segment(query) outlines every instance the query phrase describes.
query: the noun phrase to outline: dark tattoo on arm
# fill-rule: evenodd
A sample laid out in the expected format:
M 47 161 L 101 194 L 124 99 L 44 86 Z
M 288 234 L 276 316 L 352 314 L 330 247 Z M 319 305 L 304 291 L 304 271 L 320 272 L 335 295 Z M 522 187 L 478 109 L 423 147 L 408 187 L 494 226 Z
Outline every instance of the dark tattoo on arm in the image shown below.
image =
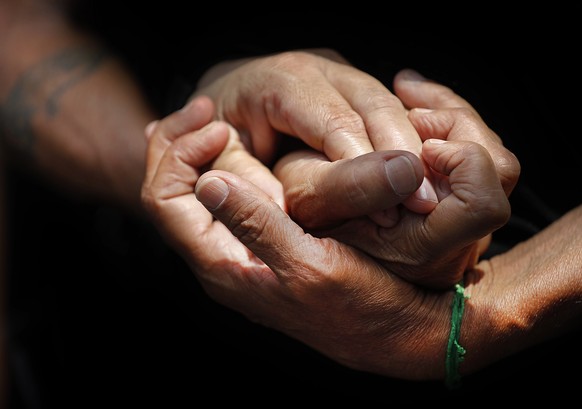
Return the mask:
M 61 97 L 70 89 L 92 73 L 102 64 L 107 54 L 102 50 L 79 46 L 63 51 L 41 62 L 24 73 L 16 83 L 5 101 L 0 106 L 0 135 L 19 150 L 26 154 L 33 155 L 35 143 L 35 133 L 33 127 L 33 120 L 35 115 L 42 114 L 49 118 L 53 118 L 58 114 Z

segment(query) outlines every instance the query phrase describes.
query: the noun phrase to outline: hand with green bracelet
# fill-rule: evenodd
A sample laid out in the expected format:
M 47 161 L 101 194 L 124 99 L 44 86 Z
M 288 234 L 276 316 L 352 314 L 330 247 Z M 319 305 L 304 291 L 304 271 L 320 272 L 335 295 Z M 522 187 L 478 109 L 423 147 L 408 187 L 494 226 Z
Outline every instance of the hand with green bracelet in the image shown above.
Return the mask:
M 470 266 L 465 273 L 462 291 L 428 289 L 403 278 L 364 252 L 330 237 L 316 237 L 308 233 L 284 211 L 284 207 L 256 185 L 230 172 L 218 169 L 202 174 L 200 170 L 218 163 L 207 158 L 219 156 L 224 147 L 237 145 L 237 133 L 223 122 L 204 126 L 210 120 L 202 119 L 184 135 L 172 135 L 165 118 L 151 131 L 147 181 L 144 187 L 149 210 L 160 229 L 185 258 L 209 295 L 222 304 L 243 314 L 251 320 L 270 327 L 301 341 L 330 358 L 351 368 L 406 379 L 456 379 L 458 374 L 471 373 L 507 356 L 550 338 L 580 322 L 582 292 L 579 276 L 582 260 L 579 250 L 582 246 L 582 208 L 575 210 L 535 237 L 505 253 Z M 487 183 L 495 187 L 495 196 L 501 203 L 513 186 L 502 178 L 504 160 L 480 161 L 489 156 L 476 142 L 451 140 L 444 143 L 429 143 L 428 156 L 438 170 L 437 158 L 452 158 L 468 146 L 480 164 L 486 164 Z M 411 158 L 411 167 L 397 165 L 400 182 L 417 180 L 417 166 Z M 196 100 L 199 107 L 186 116 L 179 114 L 179 120 L 191 120 L 206 111 L 204 101 Z M 215 247 L 214 259 L 201 265 L 200 253 Z M 422 117 L 451 113 L 445 107 L 431 112 L 416 112 Z M 463 352 L 448 345 L 460 345 L 466 351 L 463 362 L 456 360 Z M 381 153 L 370 153 L 380 163 L 387 163 Z M 544 288 L 545 297 L 535 297 L 539 288 Z M 455 300 L 462 301 L 455 315 Z M 411 179 L 402 178 L 411 169 Z M 235 149 L 226 154 L 241 154 Z M 454 170 L 464 165 L 460 160 Z

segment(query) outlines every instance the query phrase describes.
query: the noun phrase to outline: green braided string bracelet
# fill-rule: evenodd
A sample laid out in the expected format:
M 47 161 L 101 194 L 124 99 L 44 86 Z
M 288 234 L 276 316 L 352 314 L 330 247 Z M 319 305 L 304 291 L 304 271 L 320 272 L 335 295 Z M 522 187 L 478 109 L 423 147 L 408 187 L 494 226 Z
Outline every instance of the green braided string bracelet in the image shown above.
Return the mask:
M 446 373 L 445 384 L 450 389 L 455 389 L 460 387 L 461 379 L 459 372 L 459 364 L 463 361 L 466 351 L 459 343 L 461 323 L 464 311 L 465 299 L 468 298 L 464 293 L 464 284 L 463 281 L 455 285 L 455 290 L 452 304 L 451 329 L 447 346 L 446 357 Z

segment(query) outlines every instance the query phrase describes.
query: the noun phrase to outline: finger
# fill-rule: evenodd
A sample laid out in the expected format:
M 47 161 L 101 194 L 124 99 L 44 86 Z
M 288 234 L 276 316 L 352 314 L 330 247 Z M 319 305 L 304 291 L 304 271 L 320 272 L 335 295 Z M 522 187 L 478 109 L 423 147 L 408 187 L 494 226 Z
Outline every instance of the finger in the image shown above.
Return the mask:
M 208 97 L 202 96 L 194 99 L 182 109 L 171 114 L 161 120 L 155 121 L 149 124 L 144 131 L 149 141 L 147 150 L 145 183 L 150 183 L 156 170 L 162 156 L 170 144 L 177 138 L 184 134 L 198 129 L 209 123 L 212 119 L 214 107 L 212 102 Z
M 477 114 L 473 107 L 463 98 L 448 87 L 428 79 L 416 71 L 409 69 L 405 69 L 397 73 L 393 81 L 393 85 L 395 93 L 405 106 L 410 109 L 415 108 L 427 108 L 431 109 L 454 108 L 460 107 L 469 109 Z
M 347 159 L 331 162 L 324 156 L 316 152 L 300 151 L 288 155 L 275 166 L 274 173 L 284 186 L 286 202 L 289 209 L 289 214 L 303 226 L 310 228 L 321 228 L 345 220 L 383 211 L 395 206 L 415 192 L 423 181 L 424 169 L 422 163 L 413 153 L 405 151 L 392 151 L 372 152 L 353 159 Z M 436 201 L 426 205 L 436 206 Z
M 339 70 L 330 70 L 328 74 L 330 81 L 342 94 L 358 114 L 362 117 L 369 137 L 375 150 L 404 150 L 420 155 L 422 143 L 416 131 L 408 119 L 407 111 L 400 100 L 393 94 L 378 80 L 349 66 L 340 66 Z M 429 178 L 424 178 L 420 187 L 417 191 L 403 202 L 406 207 L 413 211 L 420 213 L 426 213 L 433 208 L 432 202 L 437 201 L 437 196 Z M 350 70 L 357 71 L 358 76 L 355 72 L 347 72 Z
M 316 263 L 320 261 L 311 258 L 314 248 L 319 246 L 317 239 L 305 234 L 301 228 L 295 223 L 261 190 L 251 183 L 230 173 L 219 171 L 210 171 L 201 176 L 196 186 L 195 191 L 197 199 L 246 246 L 260 259 L 282 278 L 288 271 L 297 271 L 296 265 L 298 260 L 307 263 Z M 293 268 L 289 268 L 289 263 L 293 263 Z
M 354 109 L 363 119 L 370 139 L 375 150 L 405 150 L 420 155 L 422 143 L 417 132 L 408 119 L 407 112 L 400 99 L 389 91 L 383 84 L 376 79 L 364 73 L 358 72 L 358 75 L 346 71 L 354 68 L 347 66 L 343 66 L 339 69 L 329 73 L 331 83 L 338 89 Z M 430 179 L 428 177 L 423 180 L 419 190 L 409 197 L 403 203 L 407 208 L 418 213 L 426 213 L 434 207 L 426 204 L 437 200 L 437 196 Z
M 437 255 L 442 252 L 465 247 L 493 232 L 507 222 L 510 212 L 509 203 L 497 176 L 493 162 L 487 151 L 479 144 L 463 141 L 445 141 L 438 139 L 429 139 L 423 145 L 423 157 L 432 169 L 448 178 L 452 194 L 443 199 L 427 217 L 424 230 L 429 234 L 428 241 L 425 247 Z
M 143 200 L 145 206 L 162 235 L 190 266 L 208 292 L 216 297 L 216 289 L 226 285 L 237 279 L 233 268 L 224 268 L 224 266 L 235 266 L 240 269 L 249 268 L 257 272 L 256 279 L 260 281 L 272 274 L 222 223 L 215 221 L 212 215 L 197 199 L 194 193 L 194 186 L 200 174 L 199 169 L 207 165 L 209 158 L 213 158 L 223 150 L 229 139 L 230 128 L 224 123 L 214 122 L 197 131 L 188 133 L 178 138 L 166 149 L 151 183 L 145 186 L 142 192 Z M 220 285 L 212 286 L 218 281 Z
M 512 192 L 518 180 L 520 172 L 520 165 L 515 155 L 504 147 L 500 139 L 481 119 L 472 109 L 462 108 L 452 108 L 448 109 L 431 110 L 423 109 L 412 109 L 409 113 L 410 122 L 415 126 L 421 139 L 425 140 L 430 138 L 443 139 L 451 141 L 463 140 L 478 143 L 488 151 L 492 158 L 500 181 L 507 196 Z
M 147 140 L 151 139 L 159 122 L 159 120 L 154 120 L 148 124 L 144 130 L 144 134 L 145 134 Z
M 145 208 L 170 241 L 177 244 L 184 249 L 200 247 L 200 236 L 208 230 L 212 222 L 212 215 L 196 200 L 194 193 L 194 186 L 200 175 L 199 169 L 208 163 L 208 159 L 217 156 L 227 143 L 229 129 L 226 124 L 214 122 L 196 132 L 189 133 L 175 140 L 165 151 L 156 170 L 153 174 L 151 182 L 143 185 L 142 194 L 142 201 Z
M 298 137 L 309 146 L 318 151 L 323 153 L 332 160 L 355 157 L 374 150 L 362 118 L 353 108 L 350 103 L 329 80 L 324 73 L 331 67 L 336 70 L 345 65 L 325 60 L 306 53 L 296 55 L 297 59 L 296 63 L 297 75 L 301 78 L 300 82 L 296 77 L 283 79 L 277 88 L 268 92 L 265 107 L 265 111 L 270 125 L 281 132 Z M 314 71 L 312 62 L 314 58 L 322 65 Z M 354 70 L 349 70 L 353 75 L 360 75 Z M 257 145 L 254 139 L 253 144 Z
M 230 123 L 244 134 L 250 134 L 252 141 L 250 149 L 261 161 L 270 162 L 273 150 L 273 129 L 285 134 L 293 135 L 332 160 L 355 157 L 382 147 L 397 147 L 420 154 L 420 140 L 406 117 L 406 111 L 400 102 L 376 79 L 348 65 L 328 60 L 306 52 L 295 52 L 258 60 L 243 66 L 239 69 L 263 73 L 272 80 L 267 83 L 253 75 L 244 83 L 251 84 L 223 99 L 221 112 Z M 423 196 L 416 200 L 416 192 L 404 205 L 418 212 L 422 207 L 414 204 L 423 201 Z M 421 191 L 437 198 L 427 178 Z M 245 97 L 242 105 L 239 100 L 241 93 Z M 368 127 L 374 128 L 374 135 L 370 134 Z M 254 98 L 258 103 L 248 104 Z
M 265 95 L 265 111 L 270 125 L 281 132 L 296 136 L 316 150 L 324 153 L 332 160 L 351 158 L 376 150 L 407 150 L 420 155 L 421 143 L 416 132 L 407 119 L 406 110 L 398 98 L 393 94 L 377 79 L 349 65 L 332 61 L 306 53 L 293 53 L 294 61 L 288 60 L 281 62 L 294 65 L 294 76 L 281 77 L 276 88 L 260 89 Z M 254 132 L 265 133 L 266 125 L 251 121 L 257 115 L 249 114 L 247 121 Z M 257 147 L 260 142 L 254 138 L 252 146 Z
M 386 270 L 356 249 L 329 238 L 319 239 L 307 234 L 257 187 L 233 174 L 217 171 L 211 171 L 201 176 L 196 187 L 196 196 L 216 218 L 270 270 L 258 276 L 237 266 L 230 269 L 229 275 L 236 275 L 245 281 L 245 286 L 225 280 L 227 286 L 237 289 L 256 294 L 260 300 L 265 300 L 272 306 L 268 291 L 274 281 L 278 300 L 284 299 L 288 301 L 299 299 L 303 307 L 313 302 L 319 305 L 331 292 L 339 290 L 341 295 L 353 295 L 353 288 L 368 295 L 381 288 L 386 297 L 397 294 L 409 288 L 408 284 L 400 281 L 398 277 L 386 274 Z M 268 273 L 274 273 L 276 280 L 269 280 Z M 242 305 L 248 305 L 249 301 L 247 296 Z M 232 294 L 227 304 L 232 303 Z M 273 321 L 268 317 L 267 322 Z
M 236 130 L 229 125 L 229 141 L 225 148 L 212 165 L 212 169 L 223 170 L 235 174 L 259 187 L 284 210 L 286 210 L 282 184 L 273 174 L 269 168 L 256 158 L 250 154 L 241 141 Z
M 391 92 L 377 79 L 350 66 L 338 65 L 337 69 L 329 70 L 327 74 L 331 83 L 349 103 L 355 112 L 363 119 L 366 130 L 375 150 L 405 150 L 420 155 L 422 144 L 416 131 L 407 118 L 407 112 L 400 99 Z
M 478 118 L 478 114 L 468 102 L 449 88 L 428 79 L 416 71 L 409 69 L 405 69 L 397 73 L 393 82 L 393 87 L 396 95 L 408 109 L 417 108 L 428 108 L 435 109 L 440 108 L 461 107 L 472 111 Z M 424 193 L 428 194 L 434 193 L 430 188 L 423 184 Z M 414 209 L 414 203 L 410 204 L 406 203 L 408 208 Z M 424 140 L 420 134 L 419 129 L 416 129 L 420 137 Z M 427 137 L 437 138 L 437 136 L 429 136 Z M 419 196 L 423 192 L 419 192 L 416 196 Z M 437 182 L 433 180 L 433 184 Z

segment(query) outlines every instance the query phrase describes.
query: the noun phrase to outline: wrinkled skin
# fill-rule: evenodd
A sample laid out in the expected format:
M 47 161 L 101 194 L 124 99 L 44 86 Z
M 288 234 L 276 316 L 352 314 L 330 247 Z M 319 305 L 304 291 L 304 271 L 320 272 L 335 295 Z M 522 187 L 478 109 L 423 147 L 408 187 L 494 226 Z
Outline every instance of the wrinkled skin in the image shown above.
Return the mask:
M 277 203 L 260 188 L 266 167 L 247 153 L 234 128 L 220 122 L 209 123 L 213 107 L 209 100 L 200 96 L 184 110 L 171 115 L 149 129 L 148 171 L 143 193 L 144 202 L 167 239 L 189 263 L 205 289 L 215 300 L 240 312 L 252 320 L 277 329 L 304 342 L 334 359 L 354 368 L 413 379 L 442 377 L 443 344 L 447 336 L 450 292 L 428 293 L 402 279 L 385 263 L 378 263 L 366 253 L 333 238 L 319 237 L 308 234 L 285 213 L 286 203 Z M 484 147 L 474 142 L 450 140 L 445 143 L 424 142 L 423 153 L 427 163 L 443 174 L 470 173 L 484 166 L 487 177 L 484 183 L 491 185 L 495 197 L 504 213 L 507 199 L 493 162 Z M 406 157 L 410 164 L 401 168 L 403 175 L 408 171 L 413 186 L 421 183 L 424 168 L 408 151 L 383 152 L 364 154 L 366 166 L 384 165 L 387 158 Z M 392 192 L 385 172 L 375 172 L 379 186 L 389 187 L 380 191 L 393 206 L 404 198 Z M 406 228 L 415 223 L 423 223 L 420 214 L 409 220 L 398 220 Z M 467 151 L 476 161 L 454 160 Z M 363 159 L 333 162 L 352 166 Z M 375 210 L 371 204 L 383 201 L 374 199 L 365 212 Z M 458 197 L 449 195 L 453 209 Z M 355 200 L 351 209 L 362 209 Z M 219 169 L 202 175 L 207 168 Z M 444 198 L 441 205 L 447 210 Z M 330 198 L 319 198 L 323 203 Z
M 182 111 L 162 120 L 149 132 L 148 175 L 143 190 L 144 205 L 170 244 L 179 251 L 209 295 L 218 302 L 241 313 L 251 320 L 273 328 L 305 343 L 330 358 L 351 368 L 406 379 L 442 379 L 444 375 L 445 349 L 450 328 L 451 291 L 433 291 L 406 281 L 364 253 L 332 238 L 317 238 L 305 232 L 258 186 L 230 172 L 212 170 L 202 174 L 213 162 L 208 159 L 239 143 L 235 131 L 226 124 L 217 122 L 205 126 L 212 115 L 212 104 L 207 99 L 194 101 L 193 111 Z M 582 210 L 576 209 L 535 237 L 504 254 L 482 261 L 465 273 L 466 303 L 460 342 L 468 351 L 460 368 L 462 374 L 471 373 L 504 357 L 559 334 L 580 323 L 582 294 L 580 283 Z M 435 158 L 455 157 L 457 142 L 451 142 L 452 149 L 445 144 L 435 144 L 430 148 Z M 543 288 L 545 297 L 538 297 L 538 288 Z
M 375 192 L 381 182 L 386 180 L 383 159 L 379 153 L 367 154 L 351 160 L 330 161 L 322 154 L 311 151 L 294 152 L 281 159 L 273 172 L 283 184 L 290 215 L 300 224 L 319 237 L 332 237 L 362 250 L 376 258 L 391 271 L 412 282 L 436 288 L 449 288 L 461 279 L 465 271 L 473 267 L 488 245 L 491 233 L 507 222 L 511 211 L 507 197 L 517 182 L 519 174 L 519 163 L 513 154 L 503 147 L 501 140 L 482 120 L 467 102 L 447 88 L 417 76 L 409 71 L 403 71 L 395 78 L 395 89 L 409 108 L 414 104 L 424 107 L 411 109 L 408 116 L 423 141 L 422 157 L 429 170 L 440 202 L 430 214 L 418 214 L 402 206 L 399 215 L 391 220 L 384 218 L 384 223 L 378 223 L 378 219 L 365 217 L 370 210 L 366 203 L 359 203 L 360 214 L 354 214 L 357 204 L 350 206 L 344 204 L 362 196 L 358 191 Z
M 225 62 L 210 69 L 201 79 L 195 95 L 204 95 L 210 97 L 216 105 L 215 119 L 223 120 L 231 124 L 240 133 L 242 142 L 253 155 L 269 166 L 275 159 L 281 135 L 289 135 L 299 139 L 315 150 L 324 154 L 332 161 L 352 158 L 378 150 L 400 150 L 412 152 L 419 158 L 421 151 L 421 141 L 417 132 L 408 119 L 406 109 L 400 100 L 374 77 L 348 64 L 342 56 L 330 49 L 312 49 L 300 51 L 291 51 L 268 56 Z M 415 193 L 403 201 L 404 205 L 415 212 L 426 213 L 433 209 L 437 199 L 431 181 L 427 176 Z M 389 213 L 388 217 L 394 217 L 397 209 L 391 208 L 376 216 L 381 220 Z
M 352 67 L 338 53 L 323 49 L 306 52 L 290 52 L 261 58 L 224 63 L 210 70 L 202 79 L 197 94 L 210 95 L 217 105 L 215 117 L 231 123 L 242 135 L 242 144 L 264 163 L 272 162 L 278 133 L 293 135 L 303 140 L 316 151 L 296 162 L 293 155 L 282 160 L 275 169 L 276 177 L 285 184 L 285 200 L 281 196 L 279 182 L 272 179 L 270 174 L 252 179 L 285 208 L 289 206 L 290 215 L 314 235 L 334 237 L 353 245 L 384 261 L 392 268 L 396 267 L 402 277 L 436 288 L 447 288 L 459 280 L 466 269 L 473 265 L 488 246 L 491 233 L 505 223 L 509 215 L 509 206 L 492 177 L 473 187 L 472 195 L 462 191 L 459 171 L 454 173 L 456 192 L 432 217 L 416 217 L 431 212 L 437 203 L 452 193 L 448 177 L 431 168 L 424 157 L 421 161 L 422 140 L 433 138 L 473 142 L 485 148 L 491 159 L 477 147 L 464 148 L 460 155 L 470 151 L 471 160 L 492 161 L 505 195 L 509 196 L 519 176 L 519 163 L 513 154 L 504 148 L 500 138 L 486 126 L 469 103 L 448 88 L 430 81 L 413 71 L 404 69 L 394 80 L 395 96 L 374 78 Z M 364 165 L 362 155 L 376 151 L 396 152 L 406 155 L 417 176 L 398 191 L 384 174 L 383 161 L 379 156 L 375 165 L 368 156 Z M 466 163 L 461 169 L 462 177 L 471 179 L 482 171 L 475 166 L 469 174 Z M 305 173 L 312 175 L 312 166 L 305 162 L 318 165 L 317 177 L 302 178 Z M 447 112 L 427 113 L 411 108 L 437 108 Z M 224 159 L 217 168 L 229 169 Z M 450 225 L 460 226 L 467 223 L 466 227 L 453 230 Z M 337 190 L 350 178 L 353 183 Z M 488 162 L 484 174 L 492 169 Z M 460 216 L 459 222 L 447 223 Z M 464 206 L 470 207 L 469 211 L 459 210 Z M 416 158 L 403 152 L 415 153 Z M 330 161 L 327 171 L 324 163 Z M 349 174 L 354 168 L 357 175 Z M 385 186 L 381 190 L 372 186 Z

